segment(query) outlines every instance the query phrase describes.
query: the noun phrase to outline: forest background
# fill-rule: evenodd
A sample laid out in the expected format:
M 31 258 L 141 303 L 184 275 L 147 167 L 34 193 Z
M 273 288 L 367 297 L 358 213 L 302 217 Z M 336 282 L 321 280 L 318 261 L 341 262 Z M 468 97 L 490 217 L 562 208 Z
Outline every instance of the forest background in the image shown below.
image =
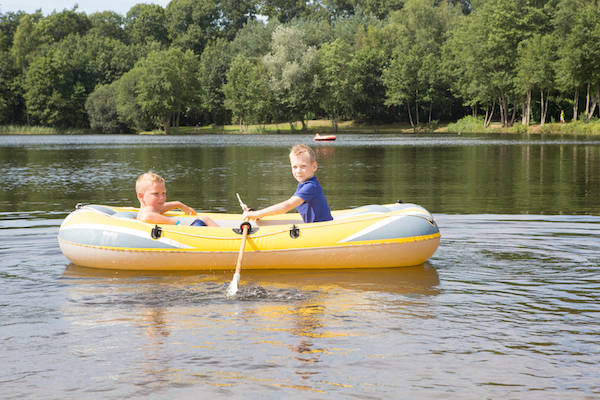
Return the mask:
M 306 2 L 297 0 L 173 0 L 164 8 L 154 4 L 136 4 L 125 16 L 109 11 L 86 15 L 75 8 L 51 13 L 0 12 L 0 126 L 36 126 L 113 133 L 160 129 L 168 132 L 174 127 L 237 124 L 242 132 L 250 124 L 297 123 L 304 129 L 310 119 L 328 119 L 334 131 L 342 120 L 374 125 L 404 122 L 415 129 L 435 127 L 442 120 L 487 127 L 494 121 L 504 127 L 524 127 L 558 121 L 562 113 L 567 120 L 596 125 L 600 99 L 600 6 L 596 0 L 327 0 Z

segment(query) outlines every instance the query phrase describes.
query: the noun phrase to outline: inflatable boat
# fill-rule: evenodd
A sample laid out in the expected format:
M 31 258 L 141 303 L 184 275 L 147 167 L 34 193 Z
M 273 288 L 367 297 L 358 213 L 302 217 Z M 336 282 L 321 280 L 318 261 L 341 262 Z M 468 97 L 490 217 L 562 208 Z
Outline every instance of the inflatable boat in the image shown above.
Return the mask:
M 268 217 L 251 223 L 244 250 L 243 269 L 322 269 L 399 267 L 420 265 L 430 258 L 438 247 L 441 235 L 432 215 L 422 207 L 414 204 L 397 203 L 384 205 L 369 205 L 352 209 L 332 211 L 334 219 L 326 222 L 304 223 L 298 214 L 286 214 Z M 243 237 L 243 223 L 239 214 L 202 213 L 215 221 L 220 227 L 208 227 L 188 226 L 198 217 L 170 211 L 167 215 L 179 221 L 178 225 L 157 225 L 136 221 L 137 209 L 102 205 L 79 205 L 65 219 L 59 228 L 58 241 L 63 254 L 73 263 L 81 266 L 108 269 L 169 271 L 186 270 L 234 270 Z

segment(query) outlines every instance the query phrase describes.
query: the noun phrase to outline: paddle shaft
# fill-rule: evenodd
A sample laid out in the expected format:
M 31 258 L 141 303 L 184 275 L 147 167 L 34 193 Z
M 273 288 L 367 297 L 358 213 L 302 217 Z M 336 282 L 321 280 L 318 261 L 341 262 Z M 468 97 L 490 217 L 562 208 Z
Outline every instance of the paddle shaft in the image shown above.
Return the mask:
M 243 227 L 242 241 L 241 244 L 237 259 L 235 273 L 239 275 L 241 268 L 242 261 L 245 248 L 246 241 L 248 234 L 248 225 L 244 224 Z

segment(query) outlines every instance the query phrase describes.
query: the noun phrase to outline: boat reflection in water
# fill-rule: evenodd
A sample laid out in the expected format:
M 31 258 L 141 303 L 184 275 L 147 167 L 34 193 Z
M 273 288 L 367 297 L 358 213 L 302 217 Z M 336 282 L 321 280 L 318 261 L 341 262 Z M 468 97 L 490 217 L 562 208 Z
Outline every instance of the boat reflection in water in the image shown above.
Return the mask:
M 118 366 L 111 374 L 119 377 L 124 389 L 131 382 L 150 385 L 148 394 L 160 393 L 176 385 L 203 389 L 215 394 L 225 386 L 236 397 L 243 397 L 248 387 L 264 387 L 322 393 L 324 386 L 342 391 L 357 389 L 338 370 L 347 371 L 349 360 L 357 359 L 370 363 L 382 353 L 371 340 L 385 330 L 397 336 L 397 330 L 413 319 L 431 318 L 430 298 L 438 294 L 439 277 L 435 269 L 427 263 L 414 267 L 349 270 L 310 270 L 242 271 L 240 288 L 235 298 L 229 299 L 225 296 L 233 271 L 170 272 L 107 270 L 68 265 L 62 276 L 67 300 L 62 310 L 71 322 L 69 332 L 73 338 L 82 338 L 87 356 L 104 361 L 109 347 L 113 356 L 109 361 Z
M 438 294 L 439 279 L 437 271 L 427 262 L 418 266 L 394 268 L 315 270 L 242 270 L 241 279 L 241 285 L 268 288 L 263 291 L 256 291 L 256 297 L 269 298 L 269 292 L 292 288 L 296 290 L 319 291 L 327 292 L 336 288 L 363 291 L 385 292 L 399 294 L 424 294 L 433 295 Z M 145 284 L 153 282 L 164 284 L 168 282 L 177 283 L 177 286 L 188 284 L 206 283 L 210 289 L 205 294 L 210 297 L 216 294 L 214 290 L 220 285 L 229 283 L 233 272 L 223 271 L 179 271 L 175 272 L 114 270 L 82 267 L 71 263 L 66 268 L 63 275 L 67 278 L 108 278 L 112 284 L 126 283 L 130 284 L 138 278 Z M 199 294 L 196 290 L 195 295 Z

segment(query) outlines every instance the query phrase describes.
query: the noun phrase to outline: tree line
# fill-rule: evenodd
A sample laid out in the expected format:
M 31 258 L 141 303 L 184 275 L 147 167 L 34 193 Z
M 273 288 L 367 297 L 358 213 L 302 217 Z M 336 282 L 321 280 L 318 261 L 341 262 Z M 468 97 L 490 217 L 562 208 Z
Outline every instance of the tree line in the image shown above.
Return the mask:
M 371 123 L 409 122 L 413 127 L 441 120 L 457 120 L 469 114 L 484 119 L 486 126 L 494 119 L 506 126 L 556 120 L 563 109 L 569 119 L 593 119 L 600 101 L 600 7 L 596 0 L 330 0 L 305 2 L 297 0 L 173 0 L 164 8 L 154 4 L 136 4 L 124 16 L 108 11 L 86 15 L 75 8 L 49 14 L 0 11 L 0 124 L 37 125 L 61 128 L 88 128 L 105 132 L 126 132 L 185 125 L 238 123 L 242 129 L 249 124 L 304 121 L 317 118 L 329 118 L 335 128 L 342 119 Z

